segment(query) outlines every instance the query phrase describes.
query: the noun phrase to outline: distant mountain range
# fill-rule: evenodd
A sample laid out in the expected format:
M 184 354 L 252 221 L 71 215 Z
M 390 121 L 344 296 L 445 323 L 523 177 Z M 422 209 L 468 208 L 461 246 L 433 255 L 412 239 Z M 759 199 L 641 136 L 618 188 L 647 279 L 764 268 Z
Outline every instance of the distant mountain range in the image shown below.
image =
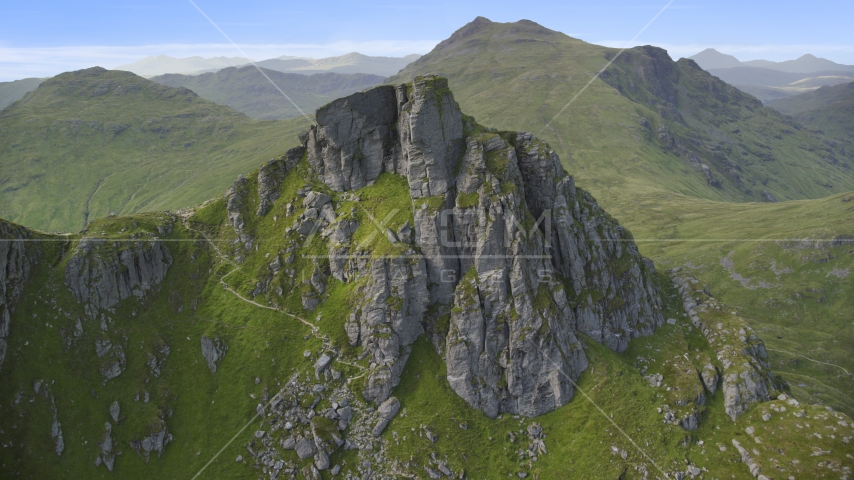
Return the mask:
M 396 74 L 407 65 L 421 56 L 416 54 L 400 57 L 375 57 L 353 52 L 345 55 L 318 59 L 302 57 L 282 56 L 256 62 L 258 66 L 272 70 L 288 73 L 298 73 L 309 74 L 326 72 L 371 74 L 386 77 Z M 200 57 L 176 58 L 165 55 L 147 57 L 135 63 L 118 66 L 113 69 L 129 71 L 141 76 L 148 77 L 166 74 L 199 74 L 217 71 L 224 68 L 247 65 L 251 63 L 251 59 L 238 57 L 216 57 L 207 59 Z
M 808 54 L 802 56 L 795 60 L 776 62 L 765 60 L 755 60 L 743 62 L 731 55 L 724 54 L 714 49 L 709 48 L 689 58 L 713 75 L 749 94 L 753 95 L 766 103 L 775 100 L 812 91 L 823 86 L 833 86 L 854 81 L 854 66 L 840 64 Z
M 392 76 L 421 56 L 416 54 L 399 57 L 370 56 L 354 52 L 340 56 L 317 59 L 284 55 L 276 58 L 260 61 L 255 64 L 267 71 L 306 75 L 332 73 L 349 75 L 361 73 L 362 77 L 316 77 L 312 80 L 290 77 L 276 77 L 285 82 L 278 86 L 293 90 L 300 99 L 297 104 L 307 112 L 313 112 L 316 107 L 326 102 L 382 82 L 382 77 Z M 230 74 L 225 77 L 220 77 L 195 80 L 173 77 L 157 80 L 163 84 L 187 86 L 204 98 L 231 106 L 253 118 L 264 119 L 276 119 L 296 116 L 298 112 L 292 106 L 280 104 L 281 94 L 275 93 L 276 99 L 268 104 L 253 98 L 261 91 L 238 92 L 235 85 L 228 86 L 223 82 L 226 77 L 231 81 L 238 78 Z M 136 62 L 116 67 L 111 70 L 128 71 L 146 78 L 175 74 L 185 76 L 213 73 L 228 68 L 250 65 L 251 60 L 243 57 L 221 57 L 205 58 L 197 56 L 182 58 L 177 58 L 166 55 L 150 56 Z M 29 78 L 10 82 L 0 82 L 0 110 L 28 93 L 48 78 Z M 264 90 L 272 88 L 265 79 L 263 85 L 257 84 L 253 88 Z M 241 81 L 246 80 L 246 74 L 240 74 Z M 316 95 L 310 99 L 304 95 Z
M 250 63 L 249 58 L 239 57 L 219 57 L 205 58 L 197 56 L 182 58 L 177 58 L 166 55 L 150 56 L 133 63 L 117 66 L 113 70 L 129 71 L 141 76 L 146 77 L 171 73 L 190 73 L 243 65 Z
M 317 59 L 289 57 L 285 56 L 257 62 L 258 66 L 272 70 L 288 73 L 300 73 L 307 74 L 327 72 L 344 73 L 348 74 L 355 73 L 371 74 L 386 77 L 394 75 L 421 56 L 416 54 L 399 57 L 373 57 L 354 52 L 342 56 Z
M 755 67 L 791 73 L 813 73 L 825 71 L 843 71 L 854 72 L 854 66 L 841 64 L 809 54 L 804 55 L 795 60 L 779 62 L 764 60 L 739 61 L 736 57 L 719 52 L 711 47 L 689 58 L 694 61 L 702 68 L 706 70 L 740 67 Z
M 199 75 L 170 74 L 152 77 L 152 81 L 173 87 L 186 87 L 207 100 L 228 106 L 258 120 L 270 120 L 297 117 L 302 114 L 253 66 L 231 67 Z M 261 68 L 267 77 L 280 88 L 306 113 L 310 115 L 319 107 L 333 100 L 382 83 L 386 77 L 371 74 L 355 73 L 346 74 L 329 72 L 311 74 L 287 73 Z

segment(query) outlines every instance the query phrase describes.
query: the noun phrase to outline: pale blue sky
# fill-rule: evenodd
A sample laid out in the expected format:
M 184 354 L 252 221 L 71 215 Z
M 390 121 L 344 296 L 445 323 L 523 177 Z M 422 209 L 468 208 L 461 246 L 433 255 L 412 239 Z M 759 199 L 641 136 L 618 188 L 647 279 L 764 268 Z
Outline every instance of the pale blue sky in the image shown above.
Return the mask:
M 668 0 L 638 1 L 481 1 L 439 0 L 402 2 L 398 0 L 351 2 L 328 0 L 321 2 L 195 0 L 198 5 L 256 60 L 287 54 L 318 57 L 357 51 L 368 54 L 400 56 L 409 53 L 427 53 L 435 44 L 478 15 L 504 22 L 525 18 L 592 43 L 623 47 L 665 4 Z M 0 4 L 0 81 L 31 76 L 43 76 L 94 65 L 109 67 L 137 60 L 147 55 L 191 56 L 239 55 L 187 0 L 105 0 L 62 1 L 51 0 L 35 3 L 5 1 Z M 757 59 L 787 60 L 809 52 L 845 64 L 854 64 L 854 35 L 851 20 L 854 16 L 854 1 L 789 2 L 676 0 L 634 43 L 658 45 L 668 49 L 674 58 L 688 56 L 710 45 L 743 60 Z

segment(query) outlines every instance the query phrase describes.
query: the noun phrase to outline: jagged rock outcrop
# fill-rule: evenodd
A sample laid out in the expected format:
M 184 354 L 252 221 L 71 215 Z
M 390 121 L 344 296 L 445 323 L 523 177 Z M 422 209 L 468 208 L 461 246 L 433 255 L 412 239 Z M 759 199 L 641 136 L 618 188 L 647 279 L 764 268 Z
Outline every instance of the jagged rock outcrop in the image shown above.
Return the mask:
M 164 367 L 166 360 L 170 353 L 170 347 L 164 343 L 155 347 L 159 355 L 156 355 L 150 352 L 147 356 L 146 366 L 148 366 L 151 373 L 155 378 L 159 377 L 161 373 L 161 369 Z
M 405 175 L 414 208 L 412 226 L 408 222 L 397 232 L 383 230 L 382 235 L 404 248 L 381 259 L 357 258 L 362 253 L 348 244 L 359 223 L 331 216 L 327 220 L 318 207 L 308 208 L 294 228 L 306 236 L 308 220 L 322 219 L 323 237 L 330 240 L 330 273 L 340 281 L 360 281 L 345 328 L 352 346 L 361 345 L 372 363 L 363 394 L 378 404 L 389 398 L 409 353 L 409 345 L 423 333 L 423 324 L 438 326 L 438 343 L 448 365 L 448 378 L 454 390 L 475 407 L 494 417 L 501 411 L 536 416 L 565 404 L 573 395 L 572 383 L 588 364 L 577 334 L 579 330 L 618 352 L 624 350 L 632 338 L 649 334 L 663 322 L 657 288 L 630 234 L 606 214 L 589 194 L 576 188 L 554 151 L 530 134 L 491 131 L 465 121 L 444 78 L 425 75 L 406 85 L 377 87 L 330 103 L 316 112 L 318 122 L 303 139 L 310 167 L 331 190 L 342 192 L 368 186 L 384 172 Z M 307 290 L 303 305 L 314 307 L 321 296 Z M 318 203 L 319 194 L 304 202 Z
M 112 437 L 112 424 L 105 422 L 104 426 L 105 432 L 103 441 L 99 442 L 100 452 L 95 461 L 95 466 L 98 467 L 103 463 L 109 472 L 113 471 L 116 454 L 113 451 L 114 443 Z
M 732 444 L 736 449 L 741 457 L 741 461 L 747 466 L 751 474 L 752 475 L 759 480 L 770 480 L 766 476 L 761 474 L 761 467 L 753 458 L 750 452 L 746 448 L 742 447 L 739 441 L 733 438 Z
M 143 298 L 147 291 L 157 288 L 165 277 L 172 262 L 168 249 L 162 242 L 156 239 L 149 241 L 114 241 L 85 237 L 80 242 L 66 265 L 65 274 L 65 284 L 77 300 L 82 303 L 87 314 L 94 318 L 99 311 L 112 308 L 121 301 L 132 296 Z
M 246 225 L 241 209 L 247 196 L 248 180 L 241 174 L 223 196 L 226 203 L 227 218 L 228 222 L 236 232 L 239 241 L 243 244 L 247 251 L 251 249 L 254 245 L 254 240 L 244 229 Z
M 206 361 L 208 366 L 212 373 L 216 373 L 218 366 L 228 349 L 228 346 L 225 341 L 219 338 L 210 338 L 206 336 L 201 336 L 201 351 L 203 356 Z
M 270 161 L 259 169 L 258 178 L 258 187 L 259 203 L 256 215 L 265 215 L 279 196 L 279 189 L 286 175 L 302 158 L 305 151 L 304 147 L 300 146 L 291 149 L 283 156 Z
M 363 300 L 356 305 L 345 327 L 347 331 L 351 345 L 362 345 L 364 354 L 370 358 L 370 371 L 367 378 L 364 394 L 367 399 L 380 403 L 389 398 L 392 389 L 398 382 L 413 343 L 424 331 L 421 323 L 429 297 L 427 287 L 424 260 L 410 256 L 372 260 L 361 260 L 356 270 L 368 278 L 365 286 L 358 291 L 357 297 Z
M 156 453 L 158 458 L 162 455 L 165 448 L 172 440 L 172 434 L 168 432 L 166 424 L 161 420 L 159 425 L 153 425 L 149 428 L 156 431 L 139 440 L 131 441 L 130 446 L 136 452 L 144 457 L 147 464 L 151 454 Z
M 100 370 L 105 382 L 117 377 L 125 370 L 126 364 L 126 357 L 124 349 L 121 345 L 113 345 L 110 340 L 106 338 L 102 338 L 95 341 L 96 354 L 101 362 Z
M 734 421 L 754 403 L 768 401 L 774 388 L 774 376 L 767 360 L 768 356 L 763 342 L 746 322 L 734 313 L 726 313 L 726 308 L 709 295 L 707 289 L 698 288 L 699 283 L 697 279 L 683 273 L 678 268 L 670 271 L 674 283 L 681 293 L 684 307 L 693 325 L 701 331 L 715 350 L 722 369 L 720 377 L 712 364 L 705 367 L 700 377 L 710 392 L 714 393 L 717 382 L 721 377 L 725 411 Z M 712 324 L 704 318 L 713 311 L 717 312 L 724 308 L 724 313 Z
M 395 397 L 389 398 L 380 405 L 377 411 L 379 418 L 377 423 L 372 430 L 372 434 L 376 437 L 380 436 L 387 426 L 400 410 L 400 401 Z
M 0 366 L 1 368 L 6 358 L 13 305 L 22 292 L 24 284 L 28 278 L 33 261 L 27 255 L 35 255 L 27 247 L 27 240 L 30 236 L 26 229 L 0 221 Z
M 717 385 L 719 378 L 717 370 L 712 364 L 708 364 L 703 367 L 702 371 L 698 372 L 705 388 L 709 391 L 710 395 L 714 395 Z

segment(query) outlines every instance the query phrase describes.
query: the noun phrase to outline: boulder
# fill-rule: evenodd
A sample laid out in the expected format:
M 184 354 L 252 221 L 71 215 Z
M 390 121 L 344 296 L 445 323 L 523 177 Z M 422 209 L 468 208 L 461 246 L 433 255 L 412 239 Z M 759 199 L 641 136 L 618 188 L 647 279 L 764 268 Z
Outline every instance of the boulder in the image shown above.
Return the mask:
M 400 408 L 400 401 L 395 397 L 391 397 L 384 401 L 377 410 L 377 412 L 379 419 L 372 432 L 375 437 L 379 437 L 391 421 L 397 414 Z
M 212 373 L 216 373 L 219 362 L 221 361 L 228 349 L 228 345 L 222 340 L 218 338 L 214 338 L 212 339 L 206 336 L 201 336 L 201 351 L 203 356 L 206 361 L 208 366 Z

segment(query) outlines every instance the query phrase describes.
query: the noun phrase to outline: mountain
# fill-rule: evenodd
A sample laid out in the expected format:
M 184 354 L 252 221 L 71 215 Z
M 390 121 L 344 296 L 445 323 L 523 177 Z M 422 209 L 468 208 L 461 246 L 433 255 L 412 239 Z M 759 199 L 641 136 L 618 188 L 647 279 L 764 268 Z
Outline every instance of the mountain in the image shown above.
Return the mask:
M 0 109 L 4 108 L 8 105 L 24 97 L 25 94 L 37 88 L 45 79 L 39 78 L 26 78 L 28 79 L 17 80 L 10 82 L 0 82 Z
M 150 56 L 133 63 L 117 66 L 113 70 L 129 71 L 141 76 L 147 77 L 171 73 L 184 74 L 243 65 L 250 63 L 250 59 L 239 57 L 220 57 L 205 58 L 197 56 L 182 58 L 177 58 L 166 55 Z
M 835 238 L 853 234 L 846 219 L 851 213 L 851 149 L 836 140 L 810 130 L 700 70 L 692 60 L 671 61 L 663 50 L 645 47 L 628 50 L 597 80 L 578 95 L 618 50 L 591 45 L 527 21 L 506 24 L 479 19 L 467 25 L 388 82 L 404 81 L 418 74 L 444 73 L 463 109 L 481 121 L 501 128 L 531 131 L 549 141 L 579 185 L 590 191 L 601 205 L 639 236 L 641 252 L 664 265 L 683 268 L 714 288 L 725 302 L 742 307 L 754 328 L 788 332 L 764 338 L 770 347 L 786 353 L 771 358 L 772 369 L 791 382 L 803 399 L 825 401 L 854 415 L 854 392 L 849 377 L 833 366 L 821 367 L 823 362 L 854 371 L 854 362 L 841 346 L 854 340 L 844 324 L 845 312 L 854 309 L 854 294 L 846 285 L 846 272 L 854 268 L 844 243 L 829 249 Z M 810 254 L 802 252 L 799 242 L 774 245 L 774 240 L 803 238 Z M 745 284 L 738 280 L 745 269 L 762 278 Z
M 184 87 L 215 103 L 226 105 L 255 119 L 270 120 L 296 117 L 302 114 L 270 83 L 269 78 L 283 91 L 305 112 L 311 112 L 324 104 L 336 99 L 381 83 L 385 77 L 366 74 L 349 74 L 327 73 L 309 75 L 280 72 L 262 69 L 267 78 L 253 66 L 228 68 L 205 74 L 191 76 L 174 74 L 152 77 L 152 81 L 173 87 Z
M 688 58 L 693 60 L 705 70 L 732 68 L 742 66 L 742 62 L 732 55 L 723 54 L 712 48 L 708 48 L 693 56 Z
M 655 191 L 687 195 L 711 200 L 762 201 L 817 198 L 854 189 L 853 153 L 833 146 L 828 139 L 800 130 L 799 125 L 702 70 L 691 60 L 672 61 L 665 51 L 650 46 L 629 49 L 565 111 L 561 111 L 617 51 L 579 41 L 526 20 L 506 25 L 481 18 L 465 26 L 387 82 L 398 83 L 426 73 L 446 75 L 463 108 L 478 119 L 505 129 L 529 130 L 548 139 L 573 172 L 612 207 L 634 205 L 638 193 Z
M 779 100 L 768 104 L 773 108 L 787 115 L 791 115 L 798 121 L 820 129 L 828 135 L 843 141 L 850 142 L 854 141 L 854 82 L 830 87 L 823 87 L 811 92 Z
M 95 68 L 65 73 L 45 81 L 35 90 L 0 112 L 0 215 L 13 221 L 44 230 L 75 232 L 94 219 L 108 215 L 193 205 L 209 197 L 211 189 L 224 188 L 234 177 L 284 150 L 284 135 L 305 127 L 305 119 L 291 123 L 257 122 L 231 109 L 200 98 L 190 90 L 159 85 L 128 72 L 111 71 Z
M 445 78 L 421 75 L 409 83 L 376 87 L 329 103 L 316 112 L 317 121 L 289 151 L 234 182 L 226 193 L 192 209 L 98 219 L 78 234 L 58 237 L 0 221 L 0 386 L 0 401 L 11 427 L 0 430 L 0 459 L 9 475 L 45 478 L 114 475 L 130 478 L 356 477 L 363 478 L 565 478 L 567 471 L 584 478 L 708 476 L 722 478 L 796 474 L 811 478 L 849 470 L 851 417 L 789 396 L 785 382 L 774 377 L 761 335 L 700 280 L 676 267 L 664 273 L 641 256 L 633 237 L 563 167 L 553 148 L 532 134 L 486 127 L 461 111 Z
M 823 86 L 831 86 L 854 81 L 854 66 L 843 65 L 808 54 L 794 60 L 779 62 L 760 60 L 742 62 L 730 55 L 722 54 L 714 49 L 709 48 L 689 58 L 713 75 L 743 91 L 756 97 L 765 103 L 811 91 Z
M 396 74 L 407 65 L 419 58 L 421 56 L 416 54 L 400 57 L 373 57 L 354 52 L 342 56 L 317 59 L 313 59 L 289 57 L 281 57 L 257 62 L 258 66 L 268 69 L 288 73 L 301 73 L 308 74 L 326 72 L 349 74 L 359 73 L 377 75 L 387 77 Z
M 811 87 L 818 87 L 824 85 L 815 85 L 815 81 L 822 79 L 829 81 L 843 81 L 848 78 L 854 78 L 854 74 L 837 71 L 818 72 L 814 74 L 792 73 L 764 68 L 752 67 L 734 67 L 736 68 L 712 69 L 707 71 L 711 74 L 732 85 L 741 85 L 776 87 L 796 87 L 800 86 L 804 88 Z
M 854 66 L 841 64 L 809 54 L 805 54 L 797 59 L 779 62 L 764 60 L 739 61 L 736 57 L 721 53 L 711 47 L 697 54 L 688 58 L 695 61 L 699 66 L 705 70 L 722 69 L 742 67 L 758 68 L 790 73 L 813 74 L 826 71 L 854 72 Z
M 854 66 L 841 64 L 825 59 L 816 57 L 810 54 L 805 54 L 797 59 L 780 62 L 776 62 L 764 60 L 756 60 L 743 62 L 743 66 L 748 66 L 773 69 L 785 72 L 798 73 L 814 73 L 824 71 L 841 71 L 854 72 Z

